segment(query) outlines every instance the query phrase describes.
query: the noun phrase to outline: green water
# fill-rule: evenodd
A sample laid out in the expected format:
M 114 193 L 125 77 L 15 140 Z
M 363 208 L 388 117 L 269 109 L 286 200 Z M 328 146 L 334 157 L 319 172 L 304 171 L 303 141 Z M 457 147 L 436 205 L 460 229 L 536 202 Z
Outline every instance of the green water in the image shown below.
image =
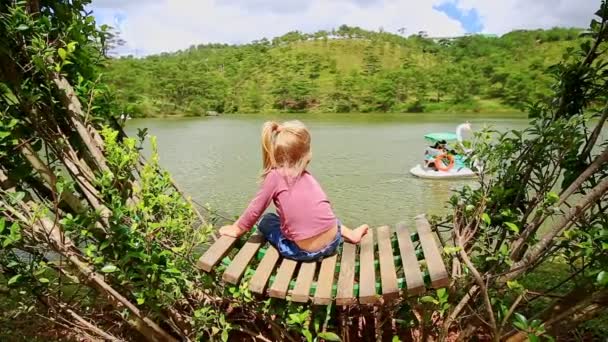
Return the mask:
M 453 132 L 458 124 L 468 120 L 476 130 L 487 124 L 499 129 L 524 128 L 527 121 L 522 115 L 507 116 L 503 115 L 377 114 L 296 114 L 279 116 L 261 115 L 235 115 L 205 118 L 158 119 L 136 119 L 128 121 L 127 130 L 133 136 L 137 128 L 147 127 L 151 134 L 158 136 L 161 164 L 169 170 L 181 187 L 197 201 L 235 215 L 240 214 L 256 190 L 261 161 L 260 154 L 260 129 L 263 122 L 270 119 L 284 120 L 298 118 L 311 129 L 313 154 L 310 170 L 323 186 L 337 214 L 346 225 L 354 226 L 365 223 L 375 226 L 395 223 L 404 220 L 410 221 L 419 213 L 442 214 L 452 189 L 470 181 L 423 180 L 409 174 L 409 169 L 422 161 L 425 144 L 423 135 L 430 132 Z

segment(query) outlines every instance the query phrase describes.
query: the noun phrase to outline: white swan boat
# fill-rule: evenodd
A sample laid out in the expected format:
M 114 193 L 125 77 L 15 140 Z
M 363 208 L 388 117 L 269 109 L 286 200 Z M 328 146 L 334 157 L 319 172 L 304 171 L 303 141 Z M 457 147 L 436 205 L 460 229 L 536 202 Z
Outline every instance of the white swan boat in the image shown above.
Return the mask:
M 425 153 L 425 161 L 424 165 L 419 164 L 410 169 L 410 173 L 416 177 L 428 179 L 452 179 L 473 178 L 478 175 L 471 167 L 471 163 L 467 158 L 466 153 L 471 151 L 464 148 L 462 133 L 466 130 L 470 131 L 471 127 L 469 123 L 465 123 L 458 126 L 455 133 L 432 133 L 425 135 L 425 139 L 434 145 L 429 147 Z M 453 149 L 447 147 L 448 143 L 456 141 L 465 153 L 463 154 L 456 153 Z
M 414 167 L 410 169 L 410 173 L 415 176 L 420 178 L 431 179 L 451 179 L 474 178 L 478 176 L 472 169 L 465 167 L 458 169 L 454 168 L 448 171 L 438 171 L 431 168 L 421 166 L 420 163 Z

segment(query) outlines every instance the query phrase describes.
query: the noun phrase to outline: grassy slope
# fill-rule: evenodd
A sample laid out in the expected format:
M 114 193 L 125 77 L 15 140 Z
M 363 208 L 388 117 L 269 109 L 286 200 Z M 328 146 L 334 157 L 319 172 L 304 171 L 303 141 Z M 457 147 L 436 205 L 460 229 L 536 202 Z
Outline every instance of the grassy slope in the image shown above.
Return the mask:
M 423 44 L 413 39 L 403 39 L 398 42 L 373 40 L 361 38 L 340 38 L 297 41 L 270 47 L 268 51 L 258 56 L 257 60 L 248 56 L 252 55 L 247 46 L 217 48 L 213 47 L 202 47 L 172 54 L 149 57 L 143 60 L 123 59 L 112 61 L 106 77 L 116 88 L 123 103 L 128 104 L 137 103 L 144 115 L 178 115 L 188 112 L 189 105 L 176 104 L 162 92 L 163 86 L 159 84 L 159 78 L 175 76 L 174 84 L 182 82 L 178 73 L 186 71 L 212 81 L 212 86 L 224 82 L 229 89 L 222 96 L 235 103 L 241 112 L 247 112 L 248 107 L 244 103 L 244 93 L 253 89 L 260 90 L 263 104 L 260 112 L 274 112 L 272 91 L 279 78 L 294 60 L 302 56 L 308 56 L 322 64 L 318 78 L 314 79 L 317 97 L 322 105 L 335 89 L 336 75 L 328 65 L 334 63 L 339 74 L 345 76 L 353 72 L 362 73 L 366 48 L 370 48 L 379 59 L 381 70 L 398 70 L 406 59 L 420 73 L 427 74 L 435 68 L 451 66 L 457 62 L 445 61 L 447 57 L 425 52 Z M 487 38 L 472 45 L 450 50 L 450 60 L 466 60 L 470 63 L 493 68 L 492 72 L 519 73 L 532 79 L 539 92 L 543 93 L 552 81 L 543 71 L 546 67 L 559 61 L 567 47 L 578 43 L 573 40 L 546 41 L 536 40 L 529 34 L 514 32 L 500 38 Z M 425 108 L 426 112 L 513 112 L 517 110 L 500 99 L 483 94 L 475 95 L 471 103 L 457 104 L 451 103 L 451 94 L 446 94 L 444 101 L 437 103 L 429 101 Z M 327 107 L 321 105 L 307 110 L 319 112 L 327 111 Z M 233 76 L 223 69 L 231 67 L 237 70 Z M 493 85 L 484 84 L 484 91 Z M 207 92 L 203 91 L 200 97 L 204 97 Z M 192 113 L 200 114 L 200 109 Z M 168 66 L 174 66 L 174 72 Z M 432 97 L 431 91 L 426 95 Z

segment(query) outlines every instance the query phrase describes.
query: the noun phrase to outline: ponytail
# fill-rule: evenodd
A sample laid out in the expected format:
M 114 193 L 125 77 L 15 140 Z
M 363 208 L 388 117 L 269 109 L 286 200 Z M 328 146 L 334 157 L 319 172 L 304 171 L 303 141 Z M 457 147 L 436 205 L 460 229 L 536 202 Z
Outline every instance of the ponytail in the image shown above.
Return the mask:
M 264 178 L 272 169 L 276 167 L 276 161 L 274 157 L 274 138 L 277 131 L 278 131 L 279 125 L 276 121 L 269 121 L 264 123 L 261 137 L 262 153 L 263 167 L 262 178 Z
M 278 168 L 283 169 L 284 173 L 292 177 L 298 177 L 305 169 L 311 157 L 310 148 L 310 134 L 305 126 L 300 121 L 288 121 L 282 124 L 273 121 L 269 121 L 263 124 L 261 137 L 263 170 L 261 176 L 263 180 L 273 169 Z

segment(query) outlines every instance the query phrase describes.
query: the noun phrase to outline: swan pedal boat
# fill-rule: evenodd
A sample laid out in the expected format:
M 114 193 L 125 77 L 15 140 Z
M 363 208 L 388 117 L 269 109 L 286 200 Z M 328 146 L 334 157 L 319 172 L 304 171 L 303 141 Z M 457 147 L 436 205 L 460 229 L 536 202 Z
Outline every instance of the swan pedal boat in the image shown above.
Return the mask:
M 437 171 L 433 169 L 423 167 L 419 164 L 414 167 L 410 169 L 410 173 L 415 176 L 420 178 L 429 179 L 451 179 L 474 178 L 478 176 L 474 171 L 470 169 L 465 167 L 458 169 L 455 167 L 447 171 Z
M 456 160 L 455 165 L 448 170 L 437 170 L 419 164 L 410 169 L 410 173 L 416 177 L 428 179 L 452 179 L 473 178 L 477 177 L 476 172 L 466 166 L 467 163 L 465 161 L 466 157 L 462 155 L 454 155 Z M 471 126 L 468 122 L 458 126 L 455 134 L 446 132 L 438 133 L 431 133 L 424 136 L 424 138 L 433 144 L 440 142 L 448 143 L 451 142 L 457 142 L 464 149 L 462 132 L 471 130 Z M 425 157 L 429 157 L 426 154 Z

